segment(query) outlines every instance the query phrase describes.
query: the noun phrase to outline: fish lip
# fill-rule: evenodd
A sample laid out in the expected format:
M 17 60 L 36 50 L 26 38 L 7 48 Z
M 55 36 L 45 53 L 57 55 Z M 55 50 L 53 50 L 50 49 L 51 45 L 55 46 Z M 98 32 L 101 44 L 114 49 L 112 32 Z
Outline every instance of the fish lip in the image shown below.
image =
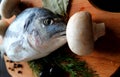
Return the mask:
M 66 31 L 64 31 L 59 34 L 62 36 L 66 36 Z
M 66 31 L 62 31 L 58 33 L 57 33 L 51 37 L 54 38 L 59 37 L 57 38 L 61 37 L 65 37 L 66 35 Z

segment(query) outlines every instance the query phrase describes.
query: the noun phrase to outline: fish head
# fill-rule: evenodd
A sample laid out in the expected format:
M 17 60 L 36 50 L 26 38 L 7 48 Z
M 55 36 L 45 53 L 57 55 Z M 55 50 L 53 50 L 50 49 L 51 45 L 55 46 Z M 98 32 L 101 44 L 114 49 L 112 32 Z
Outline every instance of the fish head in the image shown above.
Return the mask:
M 44 57 L 48 55 L 52 52 L 66 43 L 66 24 L 62 18 L 48 10 L 43 8 L 30 8 L 21 13 L 16 19 L 10 26 L 7 31 L 4 42 L 4 48 L 6 52 L 6 53 L 11 60 L 16 61 L 28 61 Z M 8 37 L 11 35 L 13 37 Z M 18 25 L 20 26 L 17 26 Z
M 34 50 L 45 52 L 47 49 L 48 53 L 51 49 L 55 49 L 54 50 L 62 45 L 66 42 L 66 24 L 63 20 L 63 19 L 59 17 L 60 16 L 54 14 L 50 11 L 46 9 L 43 9 L 39 11 L 43 11 L 41 12 L 34 13 L 34 14 L 30 16 L 33 18 L 29 18 L 27 22 L 30 24 L 28 25 L 25 27 L 25 32 L 26 30 L 28 37 L 27 35 L 28 41 L 28 42 L 32 48 L 36 49 Z M 29 22 L 32 20 L 32 22 L 30 23 Z

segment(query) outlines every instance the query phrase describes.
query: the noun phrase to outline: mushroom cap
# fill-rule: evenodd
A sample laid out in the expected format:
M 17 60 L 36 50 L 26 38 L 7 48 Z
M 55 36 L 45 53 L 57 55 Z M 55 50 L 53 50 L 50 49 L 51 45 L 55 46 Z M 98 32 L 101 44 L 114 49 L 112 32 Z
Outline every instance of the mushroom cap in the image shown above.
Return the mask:
M 88 54 L 93 51 L 94 45 L 93 34 L 92 21 L 90 13 L 85 11 L 83 11 L 75 13 L 73 16 L 72 15 L 68 22 L 66 31 L 66 35 L 69 47 L 73 53 L 77 54 L 78 55 L 84 55 Z
M 14 15 L 16 15 L 21 12 L 18 6 L 20 2 L 20 0 L 2 0 L 0 6 L 0 12 L 1 16 L 5 18 L 9 18 L 13 16 Z

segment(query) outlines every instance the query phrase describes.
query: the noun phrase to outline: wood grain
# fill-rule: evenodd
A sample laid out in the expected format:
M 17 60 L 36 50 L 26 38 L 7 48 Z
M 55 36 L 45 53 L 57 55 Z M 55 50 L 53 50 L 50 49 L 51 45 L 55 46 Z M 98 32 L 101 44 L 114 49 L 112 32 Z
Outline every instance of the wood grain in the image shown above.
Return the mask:
M 6 62 L 10 59 L 8 57 L 4 56 L 7 68 L 8 71 L 12 77 L 34 77 L 35 76 L 31 69 L 28 65 L 27 62 Z M 21 68 L 14 68 L 14 64 L 20 64 L 24 66 Z M 21 71 L 21 73 L 17 73 L 20 71 Z
M 77 56 L 81 59 L 85 60 L 91 68 L 93 68 L 98 73 L 100 77 L 109 77 L 116 71 L 119 66 L 120 68 L 120 13 L 114 13 L 101 10 L 91 5 L 88 1 L 89 0 L 70 0 L 69 11 L 69 17 L 75 13 L 76 12 L 85 10 L 86 11 L 90 12 L 92 16 L 93 21 L 96 22 L 104 22 L 106 26 L 106 35 L 98 39 L 95 43 L 95 48 L 93 52 L 93 53 L 90 54 L 85 56 Z M 17 73 L 13 72 L 12 72 L 8 70 L 9 72 L 12 76 L 13 77 L 32 77 L 33 75 L 30 68 L 29 67 L 26 62 L 19 62 L 23 64 L 25 68 L 22 70 L 24 71 L 23 75 L 18 75 Z M 42 4 L 38 2 L 41 0 L 23 0 L 21 1 L 25 1 L 32 4 L 34 8 L 35 7 L 40 7 L 41 5 Z M 6 63 L 7 67 L 13 66 L 10 64 Z

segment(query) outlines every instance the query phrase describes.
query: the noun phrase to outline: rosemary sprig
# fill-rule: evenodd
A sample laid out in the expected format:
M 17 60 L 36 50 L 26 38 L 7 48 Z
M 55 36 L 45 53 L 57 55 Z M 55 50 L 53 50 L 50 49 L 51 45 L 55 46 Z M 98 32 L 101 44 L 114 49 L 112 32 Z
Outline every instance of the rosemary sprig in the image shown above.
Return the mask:
M 70 77 L 98 77 L 98 76 L 93 70 L 88 67 L 86 62 L 84 61 L 80 61 L 80 59 L 76 58 L 72 53 L 64 51 L 65 50 L 59 50 L 58 48 L 58 50 L 54 52 L 48 56 L 40 59 L 28 62 L 30 66 L 36 74 L 36 75 L 40 76 L 39 75 L 42 69 L 44 69 L 45 65 L 49 64 L 50 66 L 50 64 L 53 65 L 57 65 L 61 68 L 63 69 L 70 74 Z

